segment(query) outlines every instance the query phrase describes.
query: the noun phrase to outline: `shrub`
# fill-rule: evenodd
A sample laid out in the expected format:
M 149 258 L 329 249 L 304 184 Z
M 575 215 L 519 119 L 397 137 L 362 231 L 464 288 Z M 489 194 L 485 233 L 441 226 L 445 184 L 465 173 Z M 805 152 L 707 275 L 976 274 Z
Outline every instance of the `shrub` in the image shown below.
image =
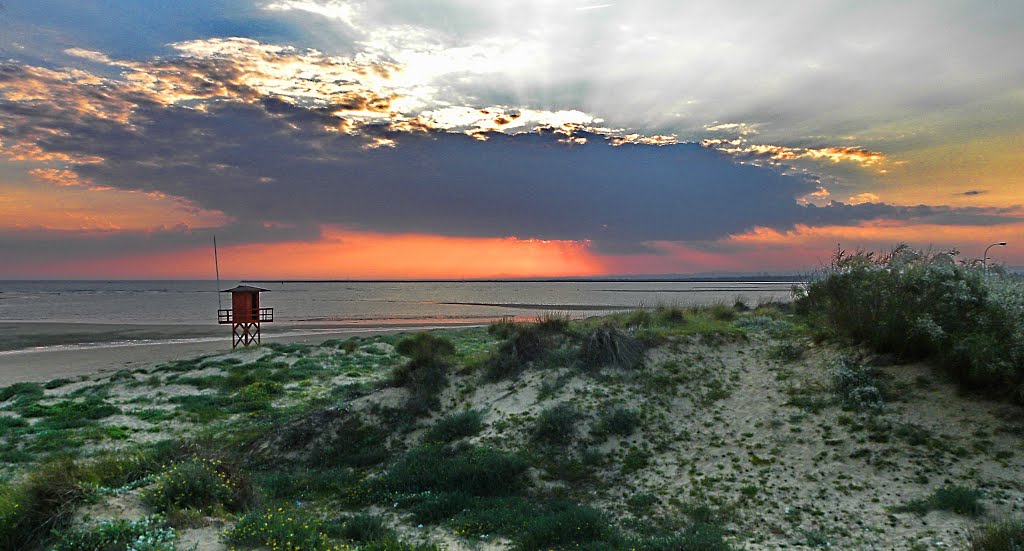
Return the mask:
M 140 493 L 144 501 L 159 512 L 184 509 L 214 510 L 222 507 L 236 512 L 252 501 L 252 491 L 247 482 L 236 469 L 220 460 L 196 457 L 175 464 L 158 474 L 152 487 Z
M 640 415 L 638 411 L 621 406 L 610 406 L 603 409 L 594 425 L 592 426 L 591 431 L 592 436 L 599 438 L 605 438 L 611 435 L 626 436 L 633 434 L 641 421 Z
M 61 528 L 69 521 L 76 505 L 86 494 L 79 481 L 83 475 L 81 467 L 71 460 L 63 459 L 39 466 L 25 481 L 17 485 L 0 485 L 0 549 L 19 549 L 30 548 L 44 540 L 52 530 Z
M 410 395 L 404 408 L 410 414 L 417 417 L 438 406 L 437 396 L 444 387 L 447 381 L 446 372 L 449 366 L 449 358 L 455 351 L 454 345 L 448 340 L 430 333 L 422 332 L 399 342 L 395 350 L 411 359 L 398 367 L 392 372 L 392 383 L 409 389 Z
M 639 340 L 609 325 L 605 325 L 596 328 L 586 334 L 582 339 L 580 350 L 580 355 L 582 363 L 585 368 L 595 370 L 607 366 L 623 369 L 637 369 L 643 366 L 644 360 L 644 347 Z
M 969 540 L 969 551 L 1024 551 L 1024 520 L 1018 519 L 1006 519 L 982 525 L 970 531 Z
M 849 358 L 843 357 L 836 361 L 832 369 L 833 390 L 840 400 L 846 407 L 863 412 L 876 412 L 884 408 L 885 400 L 885 385 L 876 369 L 858 362 Z
M 542 411 L 538 416 L 531 433 L 531 439 L 537 443 L 551 445 L 568 445 L 574 439 L 577 425 L 581 417 L 580 413 L 571 403 L 562 403 Z
M 1024 307 L 1024 293 L 1020 280 L 1004 275 L 986 275 L 977 267 L 955 264 L 950 253 L 928 253 L 900 245 L 888 254 L 881 255 L 860 251 L 850 254 L 839 249 L 823 276 L 802 289 L 796 289 L 796 310 L 827 335 L 841 336 L 869 346 L 877 352 L 892 353 L 904 360 L 933 358 L 965 386 L 989 390 L 995 394 L 1011 394 L 1016 390 L 1018 399 L 1024 399 L 1024 319 L 1019 315 Z
M 343 520 L 337 532 L 338 536 L 347 540 L 360 543 L 365 543 L 382 540 L 393 537 L 394 533 L 384 522 L 380 517 L 366 514 L 357 514 Z
M 516 376 L 540 361 L 559 345 L 550 333 L 537 324 L 509 324 L 492 325 L 493 333 L 506 338 L 485 362 L 485 375 L 487 379 L 494 381 L 505 379 Z
M 685 311 L 683 308 L 676 306 L 671 307 L 661 306 L 655 309 L 655 316 L 660 322 L 671 325 L 685 323 L 686 319 Z
M 912 501 L 895 509 L 898 512 L 911 512 L 921 515 L 933 510 L 942 510 L 968 516 L 980 516 L 984 511 L 984 507 L 979 501 L 983 494 L 979 490 L 958 486 L 947 486 L 936 490 L 927 498 Z
M 470 409 L 441 418 L 424 434 L 423 439 L 424 443 L 448 443 L 463 438 L 478 434 L 483 427 L 483 412 L 476 410 Z

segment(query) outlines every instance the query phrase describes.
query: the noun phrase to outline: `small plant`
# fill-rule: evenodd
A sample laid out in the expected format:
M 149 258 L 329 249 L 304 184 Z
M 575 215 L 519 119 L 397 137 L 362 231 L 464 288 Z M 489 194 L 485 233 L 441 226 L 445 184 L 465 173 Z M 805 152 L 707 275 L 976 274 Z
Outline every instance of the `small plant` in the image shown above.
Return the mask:
M 649 466 L 652 455 L 649 451 L 634 447 L 631 447 L 626 453 L 623 459 L 622 468 L 623 474 L 629 474 L 640 470 Z
M 603 409 L 591 429 L 591 435 L 597 438 L 602 439 L 612 435 L 625 437 L 634 433 L 641 422 L 641 417 L 638 411 L 621 406 L 610 406 Z
M 556 334 L 565 333 L 569 328 L 571 320 L 570 316 L 566 313 L 556 312 L 546 312 L 536 320 L 535 324 L 537 329 L 543 333 L 548 334 Z
M 562 403 L 542 411 L 538 417 L 531 433 L 531 439 L 535 442 L 548 445 L 563 446 L 570 444 L 575 436 L 577 425 L 581 417 L 580 413 L 571 403 Z
M 793 363 L 798 361 L 803 358 L 805 351 L 804 347 L 795 342 L 789 341 L 785 341 L 776 345 L 769 349 L 768 354 L 769 358 L 785 363 Z
M 243 480 L 237 471 L 220 460 L 195 457 L 175 464 L 156 475 L 152 488 L 144 490 L 141 494 L 143 501 L 158 511 L 163 512 L 178 509 L 214 510 L 222 507 L 228 510 L 238 511 L 252 499 L 247 482 Z
M 1002 520 L 985 524 L 971 530 L 969 537 L 969 551 L 1024 551 L 1024 519 L 1016 518 L 1008 518 Z
M 478 434 L 483 427 L 483 412 L 470 409 L 441 418 L 424 434 L 423 439 L 424 443 L 447 443 Z
M 340 527 L 337 531 L 337 535 L 346 540 L 361 543 L 365 543 L 383 540 L 387 538 L 393 538 L 394 532 L 384 522 L 380 517 L 366 514 L 357 514 L 343 520 Z
M 832 369 L 833 389 L 845 407 L 862 412 L 877 412 L 883 409 L 885 404 L 884 383 L 875 369 L 855 361 L 849 358 L 843 357 L 836 362 Z
M 979 490 L 958 486 L 947 486 L 936 490 L 927 498 L 912 501 L 893 510 L 897 512 L 912 512 L 922 516 L 932 510 L 948 511 L 967 516 L 980 516 L 984 511 L 984 507 L 980 502 L 982 494 Z

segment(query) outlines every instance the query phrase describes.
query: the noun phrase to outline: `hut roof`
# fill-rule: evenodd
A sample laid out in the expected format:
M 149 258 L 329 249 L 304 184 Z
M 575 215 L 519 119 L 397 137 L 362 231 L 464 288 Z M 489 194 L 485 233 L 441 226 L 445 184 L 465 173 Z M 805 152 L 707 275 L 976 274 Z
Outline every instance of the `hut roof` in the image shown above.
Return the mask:
M 253 286 L 245 285 L 239 285 L 233 288 L 221 291 L 222 292 L 264 292 L 269 290 Z

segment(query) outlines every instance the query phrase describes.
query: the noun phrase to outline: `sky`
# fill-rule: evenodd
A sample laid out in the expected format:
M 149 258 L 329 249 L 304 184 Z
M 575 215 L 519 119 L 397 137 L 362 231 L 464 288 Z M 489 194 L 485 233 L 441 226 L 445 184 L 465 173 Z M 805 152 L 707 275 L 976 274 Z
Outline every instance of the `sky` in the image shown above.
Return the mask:
M 978 258 L 990 242 L 1008 241 L 990 252 L 995 262 L 1024 267 L 1024 61 L 1024 2 L 918 0 L 895 2 L 785 1 L 680 2 L 673 0 L 190 0 L 18 1 L 0 3 L 0 279 L 210 278 L 213 274 L 212 239 L 218 238 L 221 275 L 228 279 L 497 278 L 716 273 L 806 273 L 823 265 L 837 248 L 883 250 L 902 243 Z

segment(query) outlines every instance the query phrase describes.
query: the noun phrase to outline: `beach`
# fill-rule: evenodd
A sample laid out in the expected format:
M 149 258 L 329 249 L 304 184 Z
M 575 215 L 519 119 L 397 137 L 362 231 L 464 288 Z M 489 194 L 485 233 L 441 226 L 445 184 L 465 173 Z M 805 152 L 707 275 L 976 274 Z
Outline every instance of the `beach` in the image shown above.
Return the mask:
M 517 281 L 447 282 L 261 282 L 264 305 L 275 308 L 275 321 L 262 326 L 262 341 L 318 343 L 328 339 L 429 329 L 485 325 L 501 319 L 531 320 L 550 312 L 581 319 L 655 304 L 732 304 L 740 299 L 750 304 L 788 299 L 792 281 L 725 282 L 721 281 Z M 176 360 L 231 351 L 231 326 L 213 323 L 218 305 L 213 281 L 8 281 L 0 283 L 0 387 L 24 381 L 43 381 L 125 369 L 145 368 Z
M 150 326 L 126 324 L 88 324 L 36 322 L 28 323 L 0 322 L 0 386 L 23 382 L 43 382 L 58 378 L 71 378 L 127 369 L 147 368 L 181 359 L 232 352 L 230 326 L 206 325 L 166 325 Z M 455 321 L 450 323 L 408 324 L 282 325 L 264 327 L 262 337 L 263 343 L 319 343 L 327 339 L 388 334 L 439 328 L 477 327 L 481 324 Z M 261 347 L 250 347 L 247 352 L 255 357 L 264 353 Z

